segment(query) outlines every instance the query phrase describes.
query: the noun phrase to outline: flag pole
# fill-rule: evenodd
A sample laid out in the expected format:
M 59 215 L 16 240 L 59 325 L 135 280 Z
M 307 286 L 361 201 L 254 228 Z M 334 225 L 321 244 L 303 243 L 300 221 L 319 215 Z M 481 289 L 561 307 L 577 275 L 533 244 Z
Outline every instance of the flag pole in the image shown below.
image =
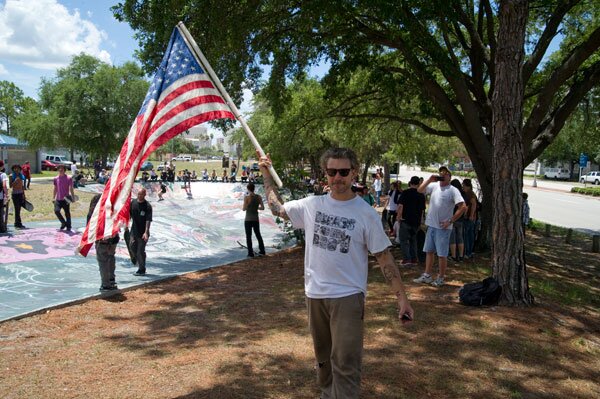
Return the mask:
M 247 124 L 215 73 L 183 22 L 180 21 L 177 25 L 177 27 L 185 41 L 187 42 L 197 60 L 207 73 L 227 103 L 233 113 L 242 126 L 245 132 L 252 143 L 261 156 L 265 156 L 265 153 Z M 269 167 L 269 171 L 275 182 L 280 189 L 283 185 L 278 175 L 272 165 Z

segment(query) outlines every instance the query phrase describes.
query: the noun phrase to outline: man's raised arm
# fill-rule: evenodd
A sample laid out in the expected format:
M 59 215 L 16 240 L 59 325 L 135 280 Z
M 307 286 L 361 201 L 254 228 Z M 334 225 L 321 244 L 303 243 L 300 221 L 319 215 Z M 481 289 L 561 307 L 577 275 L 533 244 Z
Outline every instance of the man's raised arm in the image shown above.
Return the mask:
M 272 163 L 268 154 L 263 157 L 257 152 L 259 159 L 258 163 L 263 176 L 264 187 L 267 199 L 267 203 L 273 215 L 280 217 L 286 220 L 290 220 L 283 206 L 283 202 L 277 190 L 277 186 L 269 172 L 269 167 Z

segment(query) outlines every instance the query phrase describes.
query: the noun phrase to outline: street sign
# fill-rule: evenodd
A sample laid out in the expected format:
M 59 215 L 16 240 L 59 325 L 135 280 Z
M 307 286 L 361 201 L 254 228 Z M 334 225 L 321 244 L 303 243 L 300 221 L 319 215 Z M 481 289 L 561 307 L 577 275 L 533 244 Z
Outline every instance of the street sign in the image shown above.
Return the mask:
M 582 153 L 580 155 L 579 164 L 582 168 L 586 167 L 588 160 L 588 156 Z

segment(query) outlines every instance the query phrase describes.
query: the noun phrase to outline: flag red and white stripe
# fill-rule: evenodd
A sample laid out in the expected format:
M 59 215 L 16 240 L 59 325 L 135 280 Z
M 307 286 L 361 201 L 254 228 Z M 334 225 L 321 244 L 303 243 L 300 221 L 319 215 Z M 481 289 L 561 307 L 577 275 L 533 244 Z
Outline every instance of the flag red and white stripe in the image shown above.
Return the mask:
M 95 241 L 111 237 L 118 233 L 121 226 L 128 223 L 131 192 L 137 174 L 142 164 L 152 152 L 174 137 L 194 126 L 210 120 L 226 118 L 235 120 L 236 118 L 208 75 L 198 62 L 177 28 L 175 27 L 165 55 L 149 89 L 141 109 L 132 126 L 116 161 L 110 178 L 106 184 L 102 195 L 84 232 L 77 250 L 81 255 L 86 256 L 91 246 Z

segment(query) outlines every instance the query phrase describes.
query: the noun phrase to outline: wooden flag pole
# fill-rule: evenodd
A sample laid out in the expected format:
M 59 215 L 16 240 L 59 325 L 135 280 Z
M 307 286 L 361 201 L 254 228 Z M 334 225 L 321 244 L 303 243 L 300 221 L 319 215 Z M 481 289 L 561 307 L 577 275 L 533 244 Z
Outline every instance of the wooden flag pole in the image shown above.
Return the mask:
M 192 50 L 197 60 L 207 73 L 229 106 L 232 112 L 241 124 L 245 132 L 252 143 L 261 156 L 265 156 L 265 153 L 252 132 L 228 94 L 195 41 L 185 26 L 183 22 L 180 21 L 177 25 L 177 27 L 184 39 Z M 269 168 L 270 173 L 278 187 L 282 187 L 282 183 L 278 175 L 271 164 Z

